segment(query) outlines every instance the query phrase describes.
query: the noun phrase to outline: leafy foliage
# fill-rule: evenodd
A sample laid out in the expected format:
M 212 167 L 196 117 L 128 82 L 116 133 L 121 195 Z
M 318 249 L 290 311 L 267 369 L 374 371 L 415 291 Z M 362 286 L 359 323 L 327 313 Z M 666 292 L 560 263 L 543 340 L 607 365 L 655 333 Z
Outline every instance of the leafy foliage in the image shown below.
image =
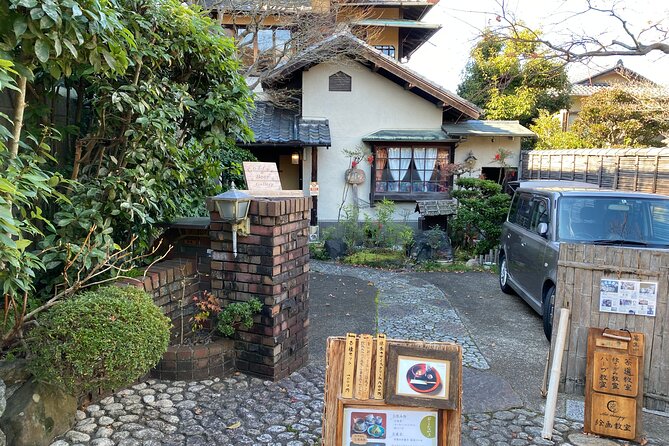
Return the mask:
M 57 384 L 70 391 L 78 393 L 117 389 L 127 385 L 140 377 L 159 361 L 168 346 L 170 322 L 161 312 L 147 293 L 131 287 L 120 288 L 111 286 L 79 295 L 58 305 L 42 315 L 37 326 L 31 333 L 28 344 L 30 356 L 29 367 L 38 379 Z
M 232 336 L 235 331 L 235 326 L 241 323 L 244 327 L 249 328 L 253 326 L 253 316 L 261 311 L 262 307 L 262 304 L 258 299 L 254 298 L 246 302 L 236 302 L 228 304 L 218 314 L 217 328 L 224 336 Z
M 583 100 L 581 110 L 573 126 L 573 131 L 581 136 L 592 147 L 645 147 L 657 145 L 660 135 L 669 131 L 669 121 L 666 110 L 669 105 L 665 97 L 660 98 L 642 94 L 634 94 L 623 90 L 613 88 L 600 91 Z
M 563 131 L 561 123 L 557 117 L 546 110 L 540 110 L 539 116 L 529 128 L 538 135 L 537 142 L 534 148 L 538 150 L 549 149 L 568 149 L 583 148 L 587 147 L 586 141 L 573 131 Z
M 239 72 L 234 43 L 204 11 L 176 0 L 11 0 L 0 4 L 0 89 L 3 94 L 11 90 L 16 104 L 14 116 L 0 115 L 0 278 L 5 298 L 5 320 L 15 324 L 3 338 L 5 345 L 16 335 L 25 316 L 35 315 L 28 302 L 50 306 L 85 286 L 84 277 L 98 284 L 101 274 L 116 275 L 121 270 L 108 264 L 126 246 L 134 258 L 146 252 L 155 235 L 154 223 L 204 211 L 203 200 L 219 191 L 219 175 L 240 176 L 240 161 L 251 158 L 248 152 L 233 148 L 236 141 L 250 136 L 244 117 L 252 104 L 250 93 Z M 55 110 L 59 106 L 67 111 L 68 123 L 56 123 Z M 50 145 L 59 134 L 63 139 L 52 152 Z
M 510 201 L 510 196 L 502 191 L 502 186 L 492 181 L 475 178 L 459 178 L 456 183 L 460 187 L 452 192 L 453 197 L 457 199 L 459 204 L 456 217 L 451 220 L 450 225 L 453 240 L 461 247 L 468 248 L 475 247 L 476 254 L 483 254 L 499 245 L 502 226 L 508 212 Z
M 457 90 L 458 94 L 483 108 L 486 119 L 516 119 L 526 125 L 538 116 L 538 110 L 543 108 L 554 112 L 568 105 L 568 79 L 563 66 L 550 58 L 546 49 L 536 42 L 531 42 L 529 36 L 525 42 L 522 35 L 515 39 L 510 39 L 506 36 L 487 31 L 472 50 L 471 59 L 465 70 L 464 78 Z

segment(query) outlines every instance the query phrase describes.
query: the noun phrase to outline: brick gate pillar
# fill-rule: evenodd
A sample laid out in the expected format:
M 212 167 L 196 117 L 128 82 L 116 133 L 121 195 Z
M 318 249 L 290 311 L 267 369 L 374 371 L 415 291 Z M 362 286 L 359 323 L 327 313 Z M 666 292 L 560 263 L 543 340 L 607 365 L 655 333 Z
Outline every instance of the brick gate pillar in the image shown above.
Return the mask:
M 240 371 L 274 380 L 283 378 L 306 364 L 308 357 L 307 333 L 309 322 L 308 314 L 309 288 L 308 284 L 309 254 L 308 240 L 311 198 L 255 199 L 249 209 L 250 235 L 245 237 L 238 236 L 237 246 L 238 254 L 235 259 L 232 250 L 232 237 L 230 225 L 221 221 L 214 207 L 210 206 L 210 233 L 212 254 L 211 267 L 212 291 L 224 305 L 233 302 L 243 302 L 255 297 L 264 303 L 262 312 L 254 318 L 255 324 L 249 329 L 240 326 L 235 336 L 236 364 Z

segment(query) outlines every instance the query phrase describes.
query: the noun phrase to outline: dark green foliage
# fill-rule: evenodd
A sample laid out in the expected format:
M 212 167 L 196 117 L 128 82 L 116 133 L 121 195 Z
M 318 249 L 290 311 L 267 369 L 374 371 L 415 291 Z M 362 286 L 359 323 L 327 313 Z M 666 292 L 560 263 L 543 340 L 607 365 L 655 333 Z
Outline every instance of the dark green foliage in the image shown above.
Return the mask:
M 474 247 L 477 254 L 483 254 L 499 245 L 502 226 L 508 212 L 510 201 L 509 195 L 502 192 L 502 186 L 492 181 L 473 178 L 460 178 L 456 183 L 459 188 L 452 192 L 452 196 L 457 199 L 459 203 L 457 215 L 449 223 L 453 239 L 456 245 L 466 248 Z
M 114 390 L 129 384 L 143 375 L 160 360 L 168 345 L 170 321 L 153 302 L 148 294 L 136 288 L 110 286 L 81 294 L 61 303 L 42 314 L 37 327 L 31 331 L 28 341 L 30 368 L 38 379 L 53 383 L 75 393 Z
M 254 325 L 253 316 L 261 311 L 263 305 L 258 299 L 254 298 L 246 302 L 237 302 L 228 304 L 218 315 L 217 329 L 225 336 L 231 336 L 234 334 L 236 325 L 241 324 L 248 329 Z

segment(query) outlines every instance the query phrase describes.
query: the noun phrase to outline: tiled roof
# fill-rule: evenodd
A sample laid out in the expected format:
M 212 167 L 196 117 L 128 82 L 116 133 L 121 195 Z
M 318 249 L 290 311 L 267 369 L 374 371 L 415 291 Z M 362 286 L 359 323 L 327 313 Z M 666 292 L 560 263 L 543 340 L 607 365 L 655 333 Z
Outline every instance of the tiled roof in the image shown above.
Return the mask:
M 394 141 L 413 142 L 450 142 L 457 141 L 458 139 L 451 137 L 440 129 L 421 129 L 417 130 L 411 129 L 394 129 L 392 130 L 381 130 L 370 134 L 363 137 L 362 140 L 366 142 L 390 142 Z
M 451 136 L 509 136 L 532 137 L 536 137 L 535 133 L 523 126 L 518 121 L 508 120 L 510 121 L 492 120 L 469 120 L 457 123 L 451 123 L 442 125 L 442 129 Z
M 331 146 L 329 124 L 326 119 L 303 119 L 292 110 L 279 108 L 268 102 L 256 102 L 256 108 L 248 119 L 248 123 L 254 134 L 254 141 L 250 144 L 259 145 L 272 145 L 281 144 L 303 146 Z
M 596 83 L 591 85 L 579 84 L 575 84 L 571 86 L 570 95 L 575 96 L 589 96 L 600 91 L 614 88 L 618 88 L 633 94 L 648 94 L 659 97 L 669 96 L 669 89 L 661 86 L 648 86 L 633 84 L 622 84 Z
M 366 60 L 377 68 L 376 72 L 410 89 L 413 93 L 421 92 L 422 97 L 429 97 L 433 102 L 437 102 L 454 109 L 459 113 L 476 119 L 482 111 L 476 105 L 426 78 L 357 38 L 347 30 L 333 35 L 307 48 L 289 60 L 279 65 L 269 74 L 267 81 L 271 84 L 275 81 L 281 81 L 293 73 L 310 67 L 327 60 L 327 55 L 339 55 L 344 51 L 348 52 L 356 61 L 361 62 Z

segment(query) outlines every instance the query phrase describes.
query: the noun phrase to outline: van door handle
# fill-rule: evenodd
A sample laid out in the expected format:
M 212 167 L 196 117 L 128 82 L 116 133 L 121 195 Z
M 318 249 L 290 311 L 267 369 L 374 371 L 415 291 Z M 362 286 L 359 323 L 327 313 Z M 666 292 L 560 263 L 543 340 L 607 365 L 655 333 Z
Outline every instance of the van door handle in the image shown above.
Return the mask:
M 526 245 L 526 243 L 525 242 L 521 242 L 521 247 L 527 246 Z

